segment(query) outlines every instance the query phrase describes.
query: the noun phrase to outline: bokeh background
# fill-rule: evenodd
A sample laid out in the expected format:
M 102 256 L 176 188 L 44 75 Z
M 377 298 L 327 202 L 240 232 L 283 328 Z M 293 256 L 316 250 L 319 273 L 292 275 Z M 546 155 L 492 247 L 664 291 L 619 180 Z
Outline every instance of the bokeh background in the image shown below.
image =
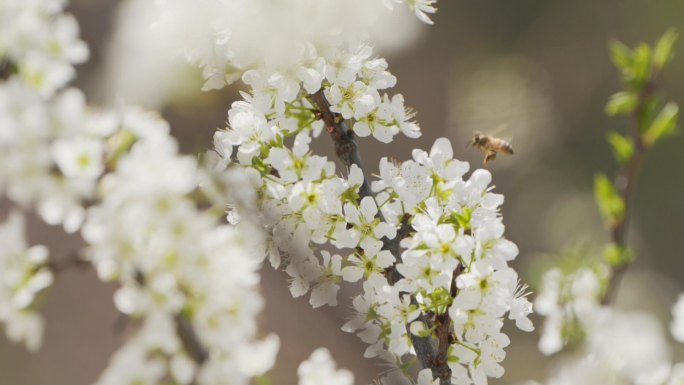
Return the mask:
M 510 157 L 500 156 L 491 167 L 497 191 L 506 195 L 503 211 L 508 236 L 522 250 L 514 266 L 533 289 L 543 269 L 557 261 L 557 255 L 570 245 L 599 246 L 609 238 L 591 197 L 593 174 L 600 169 L 614 175 L 616 168 L 604 139 L 608 129 L 624 126 L 625 120 L 605 117 L 603 110 L 608 96 L 619 88 L 619 79 L 610 62 L 606 46 L 611 38 L 631 44 L 654 40 L 670 26 L 684 31 L 684 2 L 680 0 L 476 0 L 440 0 L 434 27 L 397 20 L 386 27 L 396 37 L 381 46 L 398 81 L 396 89 L 415 110 L 424 134 L 418 141 L 401 137 L 389 146 L 370 139 L 360 141 L 365 164 L 373 172 L 381 155 L 407 160 L 413 147 L 429 148 L 435 139 L 444 135 L 452 140 L 457 157 L 479 167 L 483 155 L 465 146 L 475 130 L 511 138 L 517 154 Z M 214 129 L 224 126 L 227 108 L 238 96 L 239 84 L 218 92 L 198 93 L 197 76 L 180 69 L 176 83 L 158 80 L 150 53 L 159 48 L 139 34 L 135 47 L 119 32 L 117 44 L 109 44 L 119 23 L 140 23 L 138 19 L 118 13 L 117 6 L 126 2 L 110 0 L 72 0 L 71 10 L 81 23 L 83 37 L 93 50 L 90 64 L 81 67 L 77 83 L 96 104 L 106 105 L 134 101 L 161 109 L 186 153 L 198 153 L 209 146 Z M 95 382 L 111 354 L 134 328 L 119 317 L 110 299 L 115 286 L 100 283 L 92 271 L 78 269 L 61 274 L 42 304 L 48 325 L 42 351 L 32 355 L 0 338 L 0 385 L 80 385 Z M 671 305 L 684 286 L 684 134 L 665 141 L 650 152 L 639 175 L 629 239 L 639 258 L 622 283 L 618 304 L 622 308 L 655 312 L 667 332 Z M 353 370 L 357 384 L 369 384 L 390 368 L 362 358 L 364 343 L 339 329 L 351 312 L 348 299 L 359 289 L 351 286 L 340 292 L 340 307 L 311 310 L 306 298 L 291 299 L 284 274 L 266 266 L 263 270 L 263 291 L 268 304 L 260 322 L 265 332 L 278 332 L 282 344 L 277 365 L 269 376 L 276 385 L 296 384 L 296 366 L 318 346 L 329 347 L 340 366 Z M 538 331 L 527 335 L 508 328 L 512 341 L 505 363 L 506 375 L 494 384 L 513 384 L 530 379 L 543 380 L 558 358 L 544 358 L 537 350 Z M 49 244 L 55 256 L 66 255 L 80 245 L 78 238 L 32 221 L 29 241 Z M 684 38 L 675 47 L 679 53 L 664 76 L 665 88 L 672 100 L 684 103 Z M 684 361 L 684 350 L 672 344 L 672 361 Z M 318 142 L 318 150 L 332 155 L 327 137 Z

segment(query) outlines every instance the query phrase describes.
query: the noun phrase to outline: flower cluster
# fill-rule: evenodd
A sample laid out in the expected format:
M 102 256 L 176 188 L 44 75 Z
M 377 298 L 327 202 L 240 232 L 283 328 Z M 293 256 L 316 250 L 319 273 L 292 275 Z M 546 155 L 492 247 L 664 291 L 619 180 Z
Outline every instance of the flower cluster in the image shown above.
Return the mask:
M 432 23 L 427 15 L 435 12 L 435 0 L 272 0 L 236 1 L 213 1 L 159 0 L 161 17 L 154 27 L 158 34 L 170 43 L 169 50 L 181 54 L 190 62 L 200 67 L 206 80 L 204 90 L 218 89 L 238 79 L 246 69 L 277 66 L 284 70 L 280 81 L 285 85 L 301 72 L 297 68 L 304 59 L 312 65 L 301 71 L 310 72 L 309 76 L 315 76 L 316 66 L 321 63 L 309 55 L 312 47 L 334 47 L 342 41 L 373 41 L 374 36 L 397 28 L 387 21 L 395 21 L 389 13 L 395 3 L 404 3 L 423 22 Z
M 105 140 L 117 129 L 113 113 L 101 113 L 87 109 L 84 95 L 76 89 L 61 90 L 52 98 L 45 100 L 35 89 L 15 78 L 0 85 L 0 114 L 2 121 L 0 128 L 0 161 L 4 165 L 0 170 L 0 188 L 13 201 L 22 205 L 34 205 L 45 222 L 52 225 L 63 225 L 67 232 L 79 231 L 85 217 L 85 210 L 81 202 L 93 199 L 98 180 L 105 171 Z
M 539 349 L 546 355 L 558 352 L 567 344 L 581 341 L 587 332 L 587 328 L 592 328 L 603 308 L 600 302 L 608 271 L 604 265 L 600 264 L 595 268 L 581 268 L 571 273 L 567 274 L 558 268 L 551 269 L 544 274 L 542 285 L 535 301 L 535 308 L 537 313 L 546 317 L 541 339 L 539 343 Z
M 383 0 L 383 2 L 387 7 L 391 9 L 393 2 L 398 3 L 402 3 L 406 5 L 416 16 L 420 20 L 425 23 L 429 24 L 433 24 L 433 22 L 427 14 L 434 14 L 437 10 L 434 5 L 438 0 Z
M 43 320 L 39 313 L 31 307 L 37 294 L 52 284 L 53 278 L 52 272 L 44 266 L 48 257 L 48 250 L 42 245 L 27 247 L 24 232 L 24 217 L 16 211 L 11 213 L 6 222 L 0 225 L 0 289 L 0 322 L 5 323 L 7 335 L 10 341 L 17 342 L 24 342 L 29 350 L 35 351 L 41 344 L 43 329 Z
M 98 384 L 153 384 L 168 380 L 181 384 L 242 384 L 271 368 L 279 342 L 273 335 L 258 340 L 256 317 L 263 306 L 257 271 L 265 257 L 288 274 L 293 297 L 309 294 L 311 306 L 335 305 L 341 282 L 362 282 L 364 292 L 353 300 L 357 316 L 343 327 L 368 342 L 367 356 L 383 356 L 401 364 L 404 355 L 419 355 L 423 362 L 432 361 L 419 375 L 420 385 L 446 380 L 458 384 L 482 384 L 504 373 L 501 365 L 509 339 L 501 330 L 506 317 L 526 332 L 533 328 L 528 316 L 533 309 L 515 271 L 507 265 L 519 254 L 516 245 L 504 238 L 504 226 L 499 210 L 504 197 L 492 192 L 490 172 L 478 169 L 466 177 L 470 165 L 454 159 L 451 145 L 446 138 L 437 140 L 430 151 L 414 150 L 413 159 L 397 164 L 383 158 L 378 180 L 371 181 L 363 170 L 354 137 L 371 137 L 388 144 L 400 133 L 414 139 L 422 134 L 402 96 L 386 94 L 397 83 L 385 60 L 375 56 L 365 35 L 374 15 L 367 7 L 404 3 L 425 23 L 435 11 L 434 0 L 383 0 L 213 1 L 159 0 L 163 13 L 155 28 L 170 36 L 184 56 L 203 70 L 207 89 L 219 88 L 239 77 L 251 88 L 228 111 L 228 128 L 216 132 L 214 162 L 211 166 L 180 154 L 167 124 L 157 116 L 129 106 L 112 112 L 89 109 L 80 91 L 60 89 L 71 76 L 56 76 L 57 71 L 27 72 L 33 56 L 53 58 L 64 69 L 81 60 L 75 25 L 55 32 L 56 44 L 26 44 L 28 51 L 3 53 L 11 72 L 0 88 L 0 186 L 10 199 L 35 208 L 48 224 L 62 224 L 67 231 L 79 231 L 88 244 L 83 254 L 103 280 L 120 283 L 113 300 L 117 308 L 141 326 L 115 355 Z M 12 277 L 1 277 L 10 294 L 0 299 L 20 312 L 51 280 L 44 267 L 47 255 L 22 251 L 19 274 L 30 272 L 28 288 L 13 286 Z M 350 373 L 335 370 L 327 352 L 319 350 L 299 368 L 302 385 L 325 379 L 348 385 L 352 380 Z M 61 1 L 36 0 L 23 7 L 11 2 L 0 4 L 1 16 L 22 9 L 42 15 L 51 23 L 62 19 Z M 341 176 L 332 160 L 313 152 L 313 142 L 326 128 L 345 167 Z M 3 31 L 0 40 L 14 39 Z M 38 30 L 40 42 L 47 30 Z
M 256 232 L 244 221 L 240 227 L 219 223 L 216 213 L 199 209 L 189 195 L 197 190 L 202 172 L 194 158 L 178 155 L 176 142 L 169 135 L 166 123 L 152 115 L 136 110 L 123 112 L 120 135 L 129 137 L 133 143 L 125 155 L 118 159 L 114 170 L 103 177 L 99 186 L 99 204 L 91 207 L 82 234 L 90 245 L 86 252 L 102 280 L 117 280 L 122 284 L 114 298 L 117 308 L 123 313 L 143 320 L 144 325 L 137 337 L 129 341 L 121 350 L 123 357 L 141 356 L 161 363 L 135 366 L 140 372 L 134 372 L 124 364 L 118 365 L 117 357 L 100 382 L 127 383 L 123 378 L 154 383 L 158 382 L 168 373 L 157 366 L 166 365 L 173 371 L 176 361 L 190 373 L 174 379 L 180 383 L 189 383 L 196 377 L 202 384 L 221 384 L 228 376 L 234 383 L 247 383 L 252 376 L 262 373 L 272 366 L 279 342 L 274 335 L 255 343 L 256 317 L 263 307 L 263 300 L 256 290 L 259 280 L 257 272 L 264 255 L 257 251 L 264 248 Z M 185 324 L 191 326 L 204 352 L 193 351 L 179 342 L 176 329 Z
M 0 160 L 0 194 L 23 208 L 33 207 L 46 223 L 53 225 L 61 224 L 69 233 L 80 230 L 86 212 L 83 203 L 93 198 L 98 179 L 105 170 L 103 140 L 116 129 L 111 115 L 87 110 L 83 93 L 74 89 L 61 89 L 75 74 L 73 65 L 84 61 L 88 54 L 87 47 L 78 38 L 78 28 L 74 18 L 62 12 L 64 2 L 50 0 L 8 1 L 0 3 Z M 35 294 L 52 284 L 52 272 L 48 269 L 47 250 L 37 247 L 26 250 L 21 215 L 15 212 L 11 217 L 3 234 L 3 273 L 0 282 L 4 293 L 0 299 L 1 319 L 7 322 L 7 330 L 11 340 L 24 340 L 30 349 L 37 350 L 42 339 L 43 324 L 39 314 L 31 308 Z
M 323 156 L 312 154 L 310 142 L 321 134 L 323 126 L 313 95 L 323 93 L 330 102 L 330 110 L 344 117 L 355 118 L 354 131 L 361 134 L 372 134 L 386 142 L 402 131 L 411 136 L 419 136 L 419 128 L 405 111 L 401 95 L 379 97 L 378 89 L 394 85 L 395 79 L 387 70 L 384 60 L 371 58 L 372 53 L 368 45 L 352 45 L 346 50 L 339 47 L 327 50 L 325 56 L 318 56 L 311 45 L 294 77 L 288 78 L 276 69 L 263 68 L 246 72 L 242 78 L 253 87 L 246 99 L 234 103 L 228 114 L 229 127 L 214 134 L 216 150 L 220 157 L 220 168 L 235 163 L 255 170 L 255 184 L 261 192 L 264 223 L 272 235 L 271 261 L 276 268 L 280 265 L 283 252 L 286 256 L 286 271 L 292 277 L 291 290 L 296 298 L 312 290 L 311 303 L 315 306 L 336 304 L 336 294 L 342 279 L 357 281 L 365 271 L 382 271 L 394 263 L 394 257 L 388 251 L 382 252 L 383 239 L 394 239 L 397 225 L 380 220 L 378 205 L 372 197 L 360 198 L 361 188 L 366 182 L 362 170 L 354 164 L 350 167 L 347 178 L 336 176 L 334 163 Z M 339 248 L 352 249 L 348 256 L 331 255 L 324 251 L 318 255 L 310 245 L 321 245 L 329 242 Z M 342 259 L 351 263 L 342 269 Z
M 659 320 L 651 314 L 640 312 L 627 312 L 614 309 L 608 306 L 597 306 L 591 298 L 595 296 L 592 271 L 585 268 L 576 271 L 573 282 L 572 275 L 566 276 L 564 285 L 572 285 L 565 289 L 563 296 L 567 298 L 578 296 L 576 303 L 566 302 L 567 312 L 573 311 L 582 315 L 575 318 L 576 326 L 567 325 L 563 326 L 564 330 L 575 327 L 575 332 L 581 331 L 584 343 L 575 350 L 573 354 L 565 355 L 545 384 L 550 385 L 567 385 L 576 384 L 599 385 L 608 384 L 667 385 L 681 384 L 684 379 L 684 367 L 682 363 L 670 364 L 670 350 Z M 545 276 L 545 285 L 544 300 L 540 296 L 538 308 L 540 312 L 544 310 L 544 302 L 550 300 L 553 296 L 550 291 L 558 288 L 560 273 L 557 269 L 553 269 Z M 670 329 L 675 339 L 681 342 L 681 298 L 673 307 L 673 321 Z M 558 317 L 552 313 L 548 319 Z M 563 346 L 558 341 L 558 349 Z M 538 385 L 536 381 L 529 385 Z
M 353 301 L 358 316 L 344 327 L 349 331 L 361 330 L 358 335 L 370 345 L 366 355 L 378 355 L 384 348 L 398 357 L 409 352 L 412 340 L 405 326 L 410 323 L 412 334 L 421 336 L 434 326 L 432 319 L 420 320 L 419 314 L 430 314 L 443 321 L 446 315 L 451 326 L 448 360 L 454 384 L 484 383 L 487 377 L 500 377 L 504 370 L 499 364 L 505 356 L 504 349 L 510 341 L 501 331 L 506 313 L 523 330 L 529 331 L 534 328 L 527 317 L 532 311 L 532 305 L 526 300 L 524 288 L 519 285 L 517 273 L 506 264 L 519 254 L 516 245 L 503 238 L 504 229 L 498 209 L 504 198 L 490 191 L 491 174 L 484 170 L 476 170 L 467 181 L 461 178 L 468 170 L 468 164 L 454 159 L 450 143 L 444 138 L 437 140 L 429 154 L 420 150 L 414 151 L 413 159 L 396 166 L 386 160 L 381 164 L 382 180 L 372 183 L 383 208 L 384 217 L 395 223 L 405 217 L 409 235 L 401 240 L 403 251 L 396 268 L 403 278 L 392 286 L 384 276 L 375 275 L 364 284 L 364 293 Z
M 88 246 L 72 253 L 92 263 L 101 279 L 121 284 L 114 297 L 116 308 L 142 325 L 138 331 L 114 356 L 99 384 L 156 384 L 168 378 L 180 384 L 248 383 L 250 378 L 271 368 L 279 344 L 276 336 L 257 339 L 256 317 L 264 305 L 258 290 L 258 270 L 266 252 L 259 231 L 247 221 L 235 226 L 224 221 L 223 202 L 231 196 L 233 201 L 249 203 L 249 194 L 232 194 L 231 175 L 217 176 L 192 157 L 181 155 L 166 123 L 155 115 L 130 107 L 109 111 L 90 108 L 80 90 L 59 88 L 72 76 L 53 76 L 52 72 L 66 71 L 77 59 L 80 45 L 74 20 L 62 14 L 62 1 L 1 2 L 0 14 L 16 23 L 0 29 L 4 59 L 11 65 L 0 86 L 0 192 L 24 208 L 34 208 L 47 224 L 60 224 L 69 232 L 80 231 Z M 47 250 L 39 245 L 28 249 L 23 238 L 23 222 L 16 213 L 0 231 L 3 247 L 0 253 L 0 317 L 11 340 L 22 340 L 33 350 L 41 343 L 42 320 L 31 307 L 36 294 L 51 284 L 54 265 L 48 260 Z M 35 58 L 43 58 L 48 67 L 32 67 Z
M 45 96 L 49 96 L 75 77 L 73 65 L 85 62 L 89 56 L 87 46 L 79 38 L 79 31 L 77 22 L 71 15 L 63 13 L 65 0 L 9 0 L 3 1 L 0 16 L 0 79 L 3 72 L 17 72 L 21 78 Z
M 681 383 L 682 377 L 681 364 L 670 365 L 670 350 L 665 338 L 659 320 L 650 314 L 641 312 L 624 312 L 605 307 L 597 310 L 593 324 L 586 328 L 586 343 L 573 354 L 565 357 L 545 384 L 552 385 L 567 385 L 576 384 L 599 385 L 606 384 L 673 385 Z
M 451 379 L 458 384 L 483 383 L 487 377 L 500 377 L 508 339 L 501 331 L 506 315 L 524 330 L 533 330 L 528 317 L 532 309 L 516 273 L 507 263 L 517 256 L 518 248 L 503 237 L 504 227 L 498 209 L 504 198 L 490 191 L 491 174 L 480 169 L 464 180 L 469 164 L 454 159 L 450 142 L 444 138 L 437 141 L 430 152 L 415 149 L 412 160 L 396 165 L 384 158 L 380 165 L 380 179 L 371 184 L 359 166 L 353 137 L 371 136 L 387 144 L 400 132 L 413 139 L 421 134 L 401 95 L 380 95 L 380 91 L 393 87 L 397 79 L 388 72 L 386 60 L 374 57 L 369 45 L 355 41 L 319 47 L 309 44 L 291 53 L 292 62 L 267 63 L 244 72 L 242 79 L 251 89 L 228 111 L 228 127 L 215 133 L 215 149 L 219 157 L 217 169 L 246 169 L 254 175 L 251 184 L 258 191 L 261 223 L 270 235 L 269 258 L 274 267 L 283 266 L 290 279 L 290 290 L 295 298 L 309 293 L 311 306 L 336 305 L 340 283 L 363 281 L 364 293 L 353 301 L 358 316 L 343 328 L 356 333 L 369 345 L 367 356 L 388 355 L 395 361 L 407 354 L 415 354 L 415 338 L 430 336 L 439 318 L 449 337 L 441 346 L 447 354 L 442 361 L 450 361 Z M 336 143 L 336 150 L 348 168 L 346 177 L 337 176 L 333 161 L 312 152 L 311 142 L 321 135 L 324 126 Z M 335 252 L 323 248 L 327 243 L 337 248 Z
M 377 202 L 369 196 L 359 200 L 361 186 L 366 183 L 361 169 L 355 165 L 350 166 L 347 178 L 336 176 L 334 163 L 322 156 L 311 153 L 310 142 L 322 132 L 323 122 L 318 119 L 318 108 L 311 95 L 323 93 L 331 103 L 329 110 L 357 120 L 352 129 L 360 135 L 372 135 L 389 142 L 399 131 L 414 137 L 421 133 L 406 112 L 401 95 L 380 97 L 378 90 L 394 85 L 396 79 L 387 71 L 385 60 L 371 58 L 372 50 L 366 45 L 351 45 L 348 50 L 338 47 L 327 50 L 325 56 L 318 57 L 312 45 L 292 78 L 272 67 L 247 71 L 242 78 L 253 87 L 246 99 L 234 103 L 228 114 L 229 128 L 215 133 L 216 152 L 220 155 L 220 168 L 236 161 L 257 171 L 255 183 L 262 192 L 264 223 L 271 233 L 274 245 L 270 257 L 275 268 L 281 264 L 281 252 L 286 254 L 287 272 L 292 278 L 291 289 L 293 296 L 300 296 L 312 290 L 311 303 L 315 306 L 336 304 L 336 295 L 341 279 L 352 281 L 360 280 L 362 269 L 381 271 L 394 263 L 394 257 L 388 252 L 381 252 L 383 240 L 395 238 L 396 226 L 379 220 Z M 318 257 L 309 245 L 328 242 L 340 248 L 360 249 L 348 256 L 352 266 L 341 267 L 342 256 L 322 252 Z
M 353 377 L 352 373 L 346 370 L 336 370 L 335 363 L 327 349 L 323 348 L 319 348 L 311 354 L 309 359 L 301 363 L 298 369 L 299 381 L 299 385 L 317 385 L 321 384 L 342 385 L 353 385 Z

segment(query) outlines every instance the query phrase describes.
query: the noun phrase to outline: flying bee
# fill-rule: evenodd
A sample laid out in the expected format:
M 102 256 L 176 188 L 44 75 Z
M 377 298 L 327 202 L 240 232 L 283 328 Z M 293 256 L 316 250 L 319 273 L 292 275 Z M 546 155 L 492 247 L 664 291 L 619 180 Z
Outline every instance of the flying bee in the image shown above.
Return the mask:
M 503 139 L 490 135 L 486 135 L 479 132 L 476 132 L 473 137 L 470 145 L 477 148 L 485 153 L 485 157 L 483 163 L 486 166 L 488 162 L 494 160 L 499 152 L 510 155 L 514 154 L 514 150 L 509 142 Z

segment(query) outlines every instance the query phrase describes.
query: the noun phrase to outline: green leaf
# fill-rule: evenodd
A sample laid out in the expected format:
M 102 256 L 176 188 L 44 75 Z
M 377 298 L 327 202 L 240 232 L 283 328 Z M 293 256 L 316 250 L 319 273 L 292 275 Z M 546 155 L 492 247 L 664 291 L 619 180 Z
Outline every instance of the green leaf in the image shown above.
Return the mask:
M 673 55 L 673 46 L 676 41 L 678 37 L 678 33 L 675 28 L 671 28 L 666 31 L 663 35 L 657 42 L 654 48 L 653 59 L 653 65 L 656 69 L 660 70 L 672 59 Z
M 447 222 L 458 225 L 458 227 L 467 230 L 471 228 L 470 222 L 472 218 L 472 209 L 468 208 L 464 208 L 461 213 L 454 211 L 452 212 L 450 217 Z
M 604 259 L 610 266 L 614 267 L 618 267 L 629 263 L 634 260 L 634 254 L 629 248 L 611 243 L 606 246 L 603 253 Z
M 602 215 L 609 223 L 613 224 L 621 221 L 624 217 L 625 206 L 623 198 L 618 193 L 613 184 L 605 174 L 600 173 L 595 176 L 594 183 L 594 193 L 597 204 Z
M 610 55 L 612 60 L 616 67 L 624 73 L 630 71 L 633 65 L 634 57 L 634 52 L 628 47 L 622 43 L 618 41 L 610 41 L 609 44 Z
M 651 64 L 652 52 L 650 47 L 646 44 L 642 43 L 634 50 L 634 60 L 631 73 L 629 75 L 626 79 L 631 85 L 637 89 L 641 89 L 647 82 L 651 75 Z
M 116 168 L 118 162 L 121 157 L 130 151 L 135 142 L 138 140 L 134 133 L 124 128 L 123 128 L 107 139 L 106 143 L 108 156 L 106 160 L 108 167 L 112 168 Z
M 452 354 L 448 355 L 447 362 L 450 363 L 459 363 L 460 361 L 459 357 L 454 355 L 450 355 Z M 451 350 L 453 345 L 448 348 Z
M 634 144 L 632 140 L 619 133 L 615 131 L 612 131 L 607 134 L 607 140 L 611 146 L 615 159 L 621 164 L 625 164 L 629 162 L 633 155 L 634 151 Z
M 256 385 L 272 385 L 272 383 L 271 381 L 266 374 L 262 374 L 254 377 L 253 379 Z
M 638 126 L 638 130 L 639 134 L 643 135 L 656 117 L 659 112 L 663 103 L 658 95 L 654 95 L 644 98 L 640 107 L 639 115 L 637 120 Z
M 638 103 L 638 99 L 635 93 L 626 91 L 613 94 L 610 98 L 606 106 L 606 113 L 611 116 L 622 114 L 628 114 L 634 111 Z
M 677 122 L 679 109 L 677 103 L 671 102 L 665 105 L 657 116 L 643 134 L 642 139 L 646 146 L 650 146 L 652 145 L 665 136 L 673 134 L 675 130 Z

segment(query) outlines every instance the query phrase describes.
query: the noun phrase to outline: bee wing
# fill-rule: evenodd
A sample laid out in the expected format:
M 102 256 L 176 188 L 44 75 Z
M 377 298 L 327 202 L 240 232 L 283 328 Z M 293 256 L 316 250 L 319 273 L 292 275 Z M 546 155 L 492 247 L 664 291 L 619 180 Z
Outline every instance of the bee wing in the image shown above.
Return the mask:
M 491 131 L 490 135 L 493 136 L 498 136 L 503 132 L 507 131 L 509 128 L 509 126 L 508 121 L 497 126 Z
M 492 136 L 493 136 L 502 142 L 508 144 L 507 148 L 502 148 L 503 152 L 508 154 L 512 154 L 514 153 L 512 145 L 513 139 L 511 136 L 502 137 L 498 137 L 498 133 L 499 133 L 508 129 L 508 123 L 503 123 L 496 128 L 492 134 Z

